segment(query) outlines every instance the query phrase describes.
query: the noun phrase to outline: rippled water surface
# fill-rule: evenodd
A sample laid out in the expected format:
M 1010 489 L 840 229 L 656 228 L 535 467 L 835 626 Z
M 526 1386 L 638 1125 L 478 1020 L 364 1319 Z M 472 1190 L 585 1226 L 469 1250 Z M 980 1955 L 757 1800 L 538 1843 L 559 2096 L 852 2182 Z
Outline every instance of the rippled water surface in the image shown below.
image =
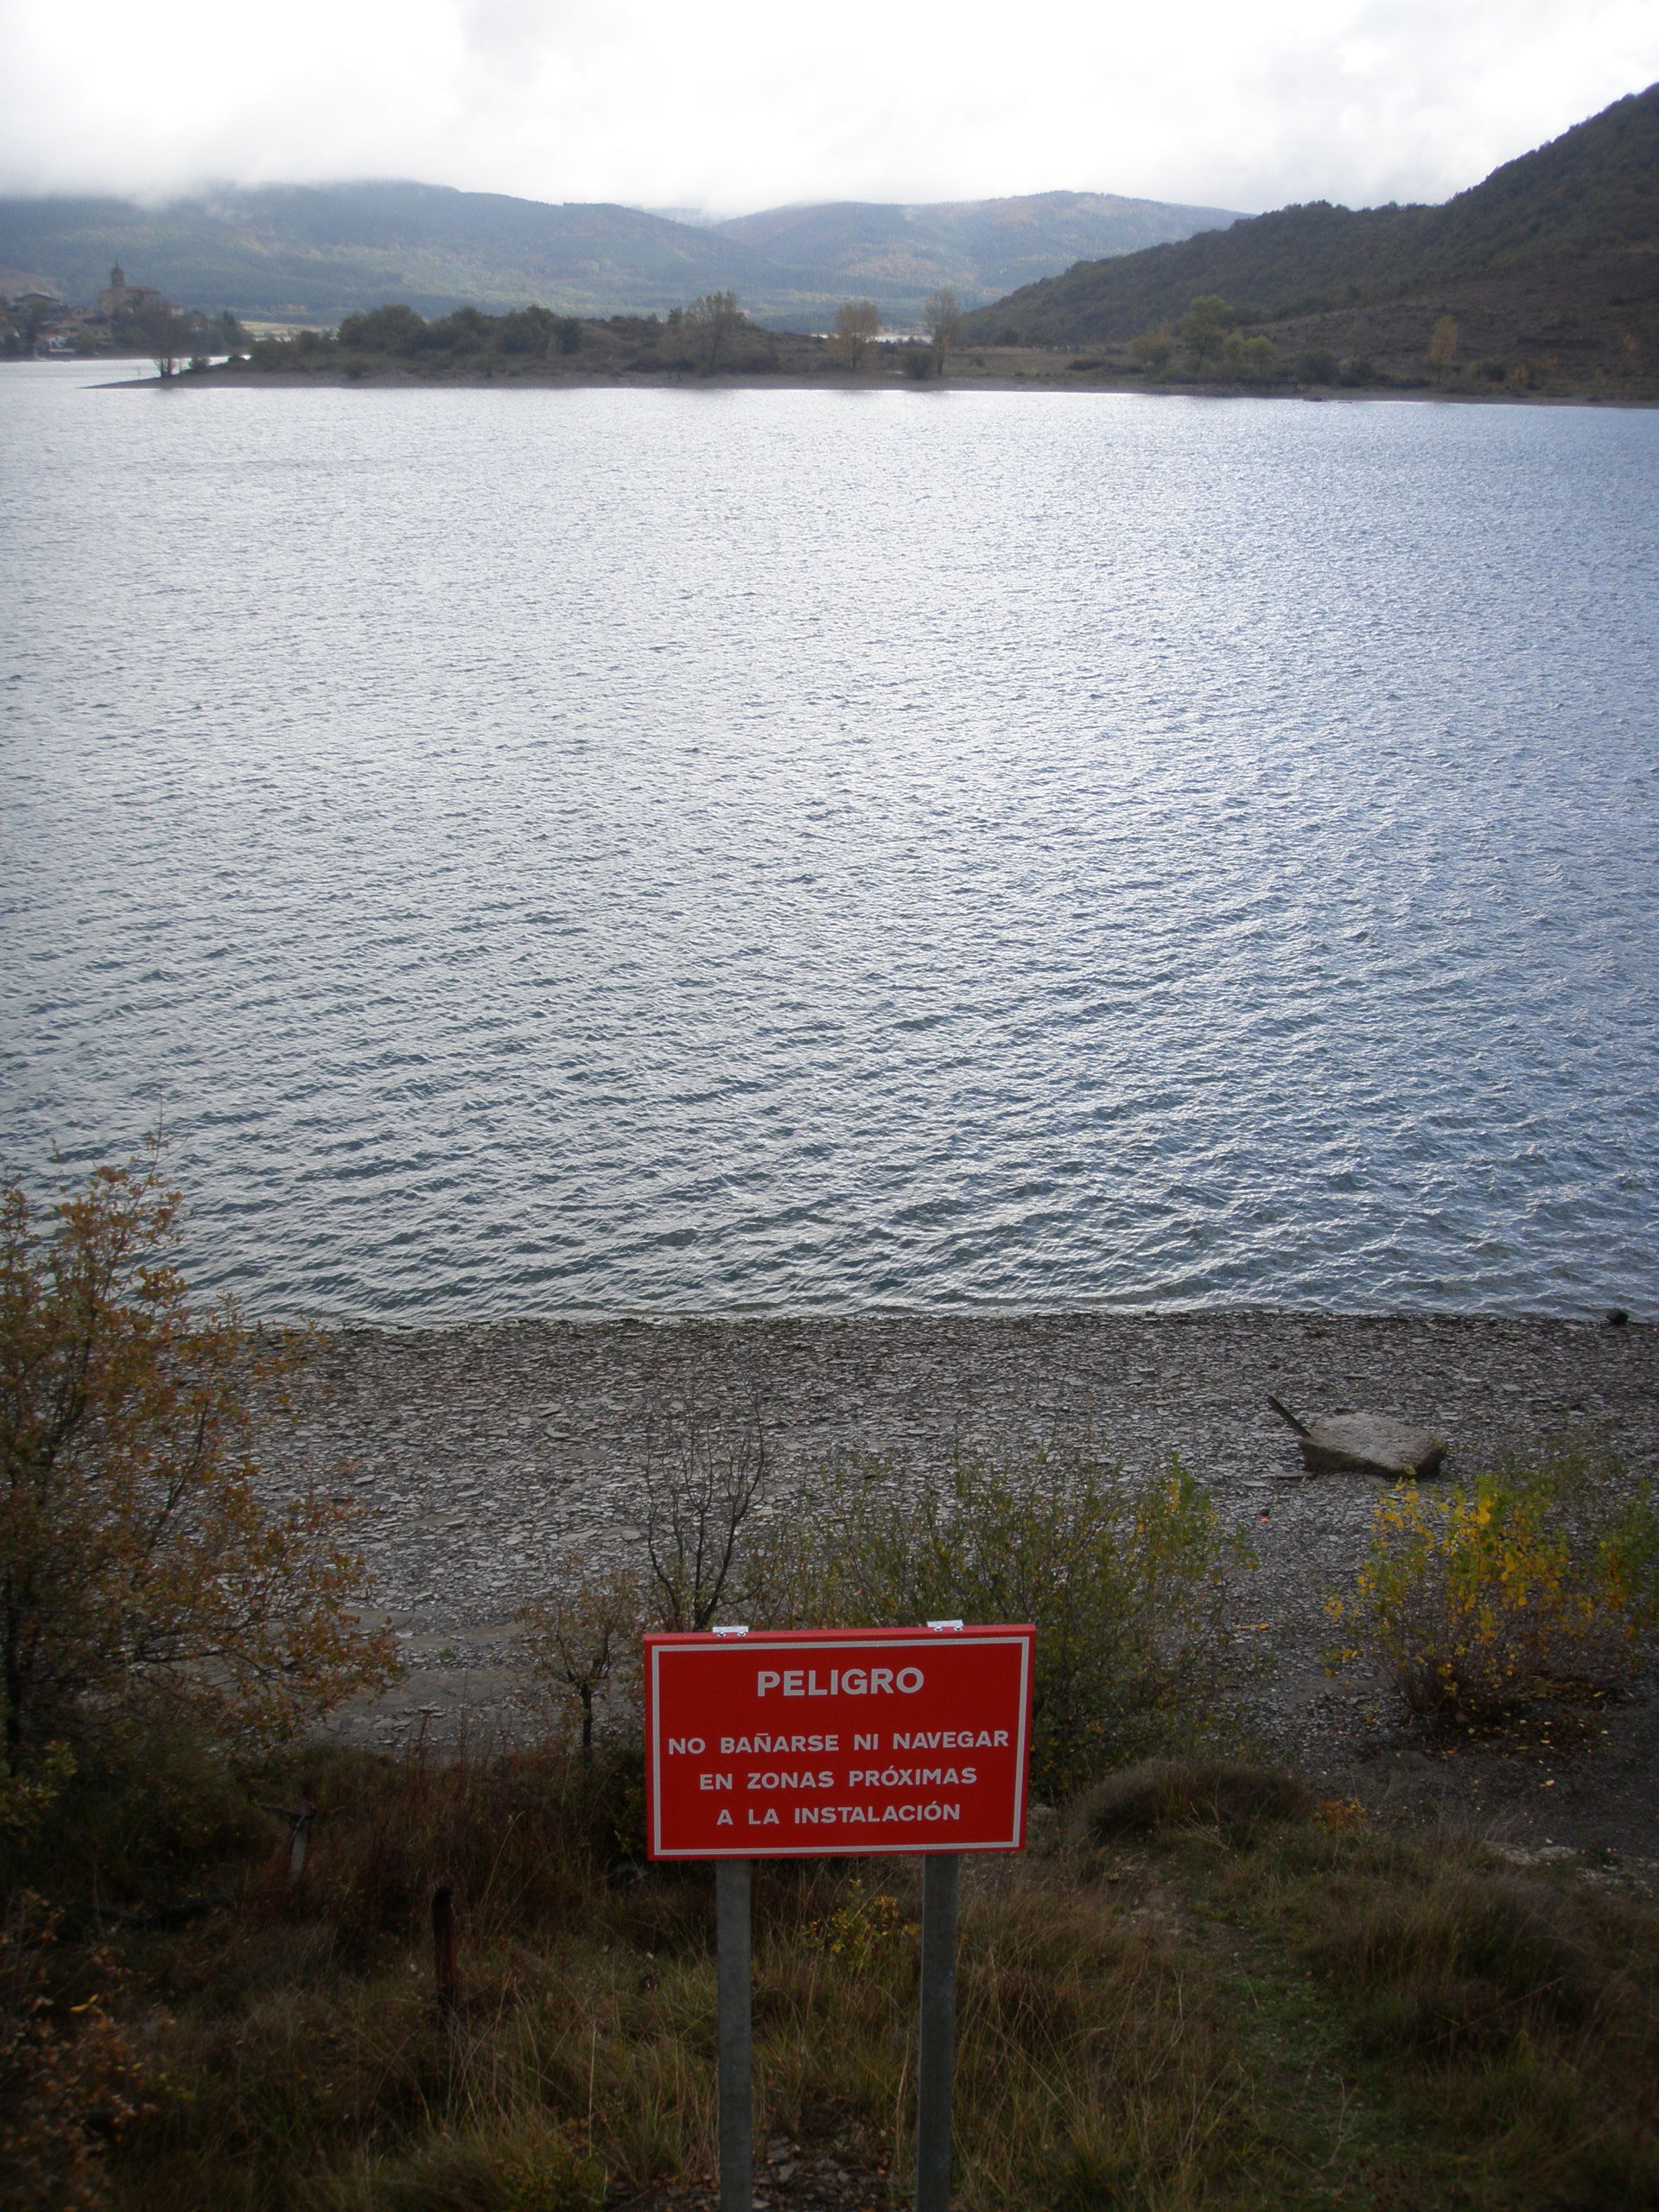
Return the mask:
M 5 787 L 0 1058 L 4 1156 L 26 1172 L 129 1150 L 163 1105 L 194 1207 L 192 1271 L 269 1311 L 410 1319 L 543 1312 L 1176 1302 L 1572 1311 L 1659 1303 L 1654 1155 L 1659 820 L 1659 414 L 1630 411 L 915 392 L 92 390 L 80 368 L 0 368 L 0 760 Z

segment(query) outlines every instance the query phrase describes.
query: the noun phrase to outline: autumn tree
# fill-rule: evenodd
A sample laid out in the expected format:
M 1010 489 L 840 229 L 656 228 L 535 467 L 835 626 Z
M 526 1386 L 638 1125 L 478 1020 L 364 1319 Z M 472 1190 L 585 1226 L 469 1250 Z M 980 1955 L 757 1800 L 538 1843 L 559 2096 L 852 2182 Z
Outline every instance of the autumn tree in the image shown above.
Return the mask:
M 1458 323 L 1448 315 L 1442 315 L 1436 322 L 1429 341 L 1428 356 L 1431 365 L 1438 373 L 1444 375 L 1455 365 L 1459 347 L 1460 335 Z
M 932 351 L 935 374 L 944 377 L 950 353 L 960 335 L 961 308 L 957 295 L 950 287 L 941 287 L 929 295 L 923 305 L 923 321 Z
M 837 355 L 849 369 L 856 369 L 868 346 L 880 327 L 880 315 L 876 303 L 868 299 L 844 302 L 836 311 L 834 343 Z
M 679 327 L 689 338 L 697 366 L 705 373 L 713 373 L 730 355 L 743 320 L 734 291 L 709 292 L 690 303 L 681 311 Z
M 639 1575 L 626 1567 L 599 1568 L 574 1555 L 563 1561 L 550 1597 L 522 1608 L 514 1623 L 532 1671 L 556 1696 L 574 1700 L 579 1723 L 579 1740 L 583 1758 L 592 1760 L 596 1700 L 607 1688 L 620 1687 L 632 1676 L 639 1659 L 645 1605 Z
M 17 1180 L 0 1190 L 0 1783 L 18 1789 L 101 1724 L 136 1711 L 175 1716 L 224 1740 L 258 1745 L 283 1739 L 359 1688 L 386 1685 L 397 1671 L 390 1633 L 360 1625 L 355 1611 L 369 1595 L 365 1563 L 348 1541 L 354 1509 L 310 1491 L 273 1504 L 263 1496 L 254 1451 L 258 1408 L 278 1396 L 298 1355 L 295 1338 L 249 1328 L 229 1301 L 195 1307 L 174 1262 L 181 1201 L 150 1159 L 99 1170 L 39 1216 Z

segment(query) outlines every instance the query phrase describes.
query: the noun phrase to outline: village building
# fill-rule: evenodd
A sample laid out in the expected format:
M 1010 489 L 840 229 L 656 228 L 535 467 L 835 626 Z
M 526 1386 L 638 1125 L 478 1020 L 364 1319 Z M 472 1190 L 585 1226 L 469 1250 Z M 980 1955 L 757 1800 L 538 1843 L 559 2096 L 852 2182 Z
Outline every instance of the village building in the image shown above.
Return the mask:
M 99 290 L 98 300 L 98 314 L 112 321 L 119 317 L 160 312 L 177 312 L 160 290 L 149 286 L 128 284 L 119 263 L 111 268 L 109 284 Z

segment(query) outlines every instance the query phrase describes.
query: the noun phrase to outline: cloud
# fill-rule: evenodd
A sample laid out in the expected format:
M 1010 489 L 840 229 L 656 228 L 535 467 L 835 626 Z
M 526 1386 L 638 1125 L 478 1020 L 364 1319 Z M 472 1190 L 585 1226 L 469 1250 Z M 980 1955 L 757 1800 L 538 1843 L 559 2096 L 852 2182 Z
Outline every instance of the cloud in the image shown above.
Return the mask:
M 157 196 L 207 181 L 399 175 L 534 196 L 743 209 L 804 198 L 964 198 L 1070 186 L 1254 209 L 1297 199 L 1440 198 L 1659 73 L 1659 0 L 1192 0 L 1179 12 L 1063 0 L 1024 14 L 981 0 L 895 10 L 889 0 L 843 0 L 835 11 L 780 10 L 772 0 L 712 0 L 700 13 L 664 0 L 293 0 L 279 10 L 232 10 L 220 0 L 173 0 L 163 12 L 116 0 L 5 0 L 0 10 L 0 189 L 102 189 Z

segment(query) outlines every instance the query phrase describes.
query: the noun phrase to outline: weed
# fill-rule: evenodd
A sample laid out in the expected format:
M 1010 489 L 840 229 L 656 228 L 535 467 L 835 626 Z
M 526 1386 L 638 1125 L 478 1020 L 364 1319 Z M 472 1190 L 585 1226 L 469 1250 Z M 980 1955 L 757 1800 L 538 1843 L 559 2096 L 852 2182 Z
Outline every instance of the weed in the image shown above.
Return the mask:
M 1213 1853 L 1195 1861 L 1217 1907 L 1249 1923 L 1281 1988 L 1321 2020 L 1327 2061 L 1347 2082 L 1350 2098 L 1370 2114 L 1359 2130 L 1366 2156 L 1426 2158 L 1455 2170 L 1471 2151 L 1478 2155 L 1484 2193 L 1469 2198 L 1452 2181 L 1412 2202 L 1636 2208 L 1659 2202 L 1659 2136 L 1648 2085 L 1659 2062 L 1659 1916 L 1652 1909 L 1560 1878 L 1504 1867 L 1471 1839 L 1410 1840 L 1376 1829 L 1284 1826 L 1262 1830 L 1250 1847 L 1217 1866 Z
M 829 1957 L 840 1960 L 860 1970 L 869 1968 L 880 1952 L 900 1942 L 913 1941 L 919 1931 L 919 1923 L 906 1919 L 896 1897 L 870 1891 L 856 1875 L 848 1882 L 842 1899 L 824 1919 L 806 1922 L 800 1931 L 803 1944 L 819 1946 Z
M 1488 2212 L 1651 2205 L 1659 2185 L 1649 2085 L 1659 2062 L 1659 1950 L 1653 1913 L 1567 1880 L 1499 1866 L 1475 1844 L 1325 1823 L 1299 1783 L 1273 1772 L 1193 1759 L 1116 1777 L 1086 1798 L 1100 1835 L 1090 1860 L 973 1861 L 963 1870 L 955 2193 L 963 2212 L 1135 2205 L 1149 2212 L 1469 2202 Z M 169 1872 L 242 1904 L 186 1928 L 32 1954 L 57 2029 L 70 2037 L 94 1998 L 128 2047 L 145 2037 L 142 2107 L 124 2127 L 103 2088 L 59 2107 L 80 2115 L 63 2143 L 122 2212 L 575 2212 L 709 2172 L 714 2158 L 715 1998 L 712 1895 L 706 1869 L 642 1868 L 632 1856 L 632 1779 L 603 1746 L 590 1765 L 575 1745 L 450 1761 L 315 1753 L 255 1786 L 315 1808 L 310 1853 L 295 1878 L 282 1834 L 183 1822 L 209 1855 Z M 762 1866 L 755 1876 L 754 2021 L 758 2133 L 823 2147 L 906 2193 L 914 2120 L 918 1880 L 913 1860 Z M 455 1891 L 460 1936 L 460 2000 L 443 2016 L 434 2003 L 429 1891 L 439 1877 Z
M 598 2212 L 606 2195 L 604 2171 L 582 2146 L 580 2129 L 486 2124 L 461 2133 L 443 2133 L 412 2159 L 388 2162 L 378 2174 L 369 2174 L 367 2202 L 389 2212 Z M 340 2212 L 346 2212 L 353 2199 L 342 2195 Z
M 1230 1842 L 1244 1839 L 1266 1822 L 1305 1820 L 1314 1811 L 1310 1794 L 1296 1778 L 1275 1770 L 1228 1762 L 1189 1760 L 1148 1761 L 1109 1777 L 1084 1794 L 1077 1808 L 1083 1829 L 1097 1840 L 1182 1826 L 1211 1826 Z

